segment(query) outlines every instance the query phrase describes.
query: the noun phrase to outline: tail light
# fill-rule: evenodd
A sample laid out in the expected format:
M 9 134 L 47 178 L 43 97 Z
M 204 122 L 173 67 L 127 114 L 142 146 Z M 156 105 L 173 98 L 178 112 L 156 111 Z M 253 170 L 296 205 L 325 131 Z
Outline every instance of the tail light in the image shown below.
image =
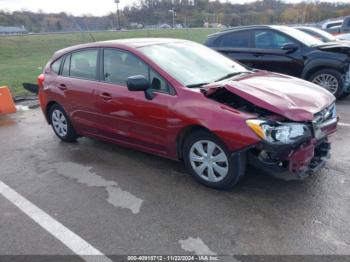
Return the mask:
M 40 88 L 43 88 L 44 81 L 45 79 L 45 75 L 44 74 L 40 74 L 37 78 L 37 82 L 40 90 Z

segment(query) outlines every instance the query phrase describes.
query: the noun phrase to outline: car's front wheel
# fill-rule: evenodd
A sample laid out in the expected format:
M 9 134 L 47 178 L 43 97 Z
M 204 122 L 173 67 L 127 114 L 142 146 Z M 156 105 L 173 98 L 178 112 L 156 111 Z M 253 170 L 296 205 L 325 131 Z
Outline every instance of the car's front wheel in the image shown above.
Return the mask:
M 68 116 L 64 110 L 60 105 L 56 104 L 55 104 L 49 109 L 50 122 L 55 133 L 60 139 L 66 142 L 71 142 L 75 141 L 78 137 L 70 121 Z
M 185 165 L 187 169 L 197 181 L 207 186 L 218 189 L 229 189 L 236 185 L 245 172 L 245 155 L 239 154 L 231 155 L 224 144 L 214 135 L 206 131 L 201 130 L 193 133 L 185 140 L 183 148 L 183 157 Z
M 332 69 L 324 69 L 319 71 L 318 71 L 312 75 L 311 76 L 309 80 L 314 83 L 326 89 L 333 94 L 336 98 L 340 98 L 342 96 L 344 87 L 344 81 L 343 77 L 340 72 L 337 71 Z

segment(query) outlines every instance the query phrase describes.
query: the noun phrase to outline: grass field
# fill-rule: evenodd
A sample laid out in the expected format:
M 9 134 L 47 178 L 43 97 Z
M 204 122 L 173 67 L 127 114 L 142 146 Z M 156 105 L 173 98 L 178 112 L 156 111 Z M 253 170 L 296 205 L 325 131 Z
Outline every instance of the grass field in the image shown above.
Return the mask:
M 46 63 L 54 52 L 59 49 L 81 43 L 114 39 L 142 37 L 167 37 L 187 39 L 198 42 L 203 42 L 207 35 L 218 30 L 215 29 L 165 29 L 163 30 L 140 30 L 120 32 L 111 32 L 81 33 L 60 34 L 38 35 L 12 36 L 0 37 L 0 86 L 5 85 L 9 86 L 13 95 L 26 95 L 27 93 L 22 86 L 22 82 L 36 83 L 36 78 L 41 72 Z

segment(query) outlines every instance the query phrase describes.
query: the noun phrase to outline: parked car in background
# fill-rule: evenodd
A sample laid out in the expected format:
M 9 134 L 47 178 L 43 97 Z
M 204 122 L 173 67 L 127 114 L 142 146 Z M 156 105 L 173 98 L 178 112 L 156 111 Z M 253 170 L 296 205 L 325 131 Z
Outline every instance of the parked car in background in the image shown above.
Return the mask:
M 334 37 L 339 41 L 343 41 L 350 42 L 350 33 L 346 33 L 348 34 L 340 34 Z
M 350 16 L 347 16 L 342 20 L 330 22 L 329 21 L 329 25 L 331 25 L 325 28 L 321 28 L 333 34 L 340 34 L 349 33 L 350 31 Z M 340 25 L 339 23 L 340 21 Z
M 297 26 L 293 28 L 295 28 L 308 34 L 315 37 L 323 42 L 327 43 L 338 42 L 350 45 L 350 37 L 346 37 L 347 34 L 336 35 L 336 36 L 333 35 L 325 31 L 318 28 L 313 27 Z
M 326 30 L 331 29 L 329 28 L 339 27 L 343 24 L 343 20 L 342 19 L 340 20 L 332 20 L 324 22 L 321 26 L 321 29 Z
M 336 37 L 329 33 L 321 29 L 314 27 L 301 26 L 297 26 L 293 28 L 295 28 L 312 36 L 315 37 L 325 43 L 334 42 L 338 41 Z
M 320 169 L 324 164 L 330 150 L 328 136 L 336 130 L 337 122 L 335 99 L 329 92 L 307 81 L 279 74 L 249 69 L 202 45 L 190 41 L 173 39 L 128 39 L 80 45 L 61 50 L 55 53 L 38 79 L 40 104 L 45 117 L 55 133 L 62 141 L 74 141 L 80 136 L 87 136 L 118 144 L 176 160 L 183 160 L 186 167 L 196 180 L 210 187 L 222 189 L 232 187 L 244 176 L 247 163 L 253 164 L 266 171 L 284 179 L 303 179 L 312 171 Z
M 297 29 L 286 26 L 246 26 L 228 29 L 208 36 L 204 44 L 208 46 L 232 59 L 237 60 L 253 68 L 268 70 L 306 79 L 323 87 L 329 91 L 338 98 L 350 92 L 350 81 L 348 81 L 350 74 L 350 46 L 339 43 L 325 43 L 318 39 Z

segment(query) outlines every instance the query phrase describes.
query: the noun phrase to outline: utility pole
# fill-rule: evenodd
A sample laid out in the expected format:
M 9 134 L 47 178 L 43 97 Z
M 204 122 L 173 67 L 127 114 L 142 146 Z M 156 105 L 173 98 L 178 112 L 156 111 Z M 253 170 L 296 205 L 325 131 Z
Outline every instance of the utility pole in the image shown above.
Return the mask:
M 172 13 L 172 28 L 175 28 L 175 19 L 176 13 L 174 9 L 170 9 L 169 12 Z
M 120 1 L 121 0 L 115 0 L 115 2 L 117 6 L 117 28 L 115 29 L 120 30 L 121 29 L 120 22 L 119 6 Z

